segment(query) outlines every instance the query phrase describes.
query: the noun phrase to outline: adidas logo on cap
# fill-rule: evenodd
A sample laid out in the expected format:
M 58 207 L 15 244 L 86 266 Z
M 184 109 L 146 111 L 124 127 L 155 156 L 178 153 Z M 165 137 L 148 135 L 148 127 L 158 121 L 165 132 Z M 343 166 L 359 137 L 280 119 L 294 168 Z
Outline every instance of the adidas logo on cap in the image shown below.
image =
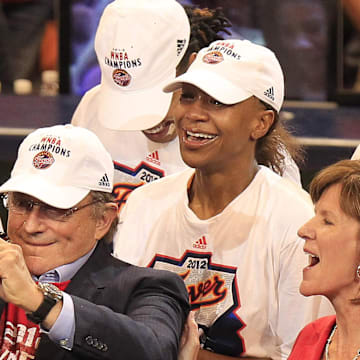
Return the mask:
M 100 185 L 98 186 L 109 187 L 110 187 L 110 182 L 106 173 L 105 173 L 101 179 L 100 180 L 98 184 Z
M 274 89 L 275 88 L 271 87 L 265 91 L 264 94 L 266 96 L 273 101 L 275 101 L 274 93 Z
M 177 41 L 177 56 L 179 56 L 184 48 L 186 44 L 186 39 L 180 40 L 179 38 Z

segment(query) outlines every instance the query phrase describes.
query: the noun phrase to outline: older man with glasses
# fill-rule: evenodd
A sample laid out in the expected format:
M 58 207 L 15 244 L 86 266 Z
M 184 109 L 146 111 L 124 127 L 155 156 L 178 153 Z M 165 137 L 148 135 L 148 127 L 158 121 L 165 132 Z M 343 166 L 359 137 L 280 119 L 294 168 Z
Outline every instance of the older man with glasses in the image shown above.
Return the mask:
M 25 138 L 19 149 L 18 156 L 10 177 L 0 188 L 4 205 L 8 210 L 7 237 L 0 240 L 0 359 L 27 359 L 176 359 L 180 335 L 188 312 L 187 293 L 182 279 L 177 275 L 166 272 L 136 267 L 113 258 L 106 243 L 111 240 L 117 225 L 117 206 L 111 195 L 114 169 L 111 157 L 96 136 L 88 130 L 70 125 L 59 125 L 53 127 L 38 129 Z

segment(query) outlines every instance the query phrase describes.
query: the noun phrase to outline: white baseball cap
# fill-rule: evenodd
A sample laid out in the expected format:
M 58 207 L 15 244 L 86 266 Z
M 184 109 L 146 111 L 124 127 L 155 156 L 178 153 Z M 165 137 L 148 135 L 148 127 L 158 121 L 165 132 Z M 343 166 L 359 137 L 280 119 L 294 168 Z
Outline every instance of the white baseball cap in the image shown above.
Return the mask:
M 34 197 L 54 207 L 65 209 L 73 207 L 88 195 L 91 190 L 112 193 L 114 169 L 111 157 L 96 135 L 89 130 L 68 124 L 42 128 L 36 130 L 28 135 L 21 144 L 18 151 L 18 157 L 12 170 L 10 179 L 0 186 L 0 193 L 9 192 L 20 192 Z
M 164 89 L 165 92 L 171 92 L 176 90 L 182 86 L 182 83 L 189 83 L 199 88 L 217 100 L 228 105 L 237 103 L 243 101 L 252 96 L 255 96 L 266 103 L 270 105 L 279 112 L 283 103 L 284 95 L 284 79 L 281 67 L 275 55 L 270 49 L 253 43 L 247 40 L 240 40 L 230 39 L 226 40 L 215 41 L 200 51 L 186 73 L 176 78 L 175 81 L 170 81 Z
M 162 89 L 164 85 L 176 77 L 176 67 L 186 52 L 190 35 L 190 25 L 185 10 L 176 0 L 115 0 L 106 7 L 100 20 L 95 39 L 95 49 L 101 70 L 101 79 L 98 109 L 98 117 L 101 124 L 107 128 L 119 130 L 146 130 L 156 125 L 163 120 L 167 113 L 171 102 L 172 95 L 163 93 Z

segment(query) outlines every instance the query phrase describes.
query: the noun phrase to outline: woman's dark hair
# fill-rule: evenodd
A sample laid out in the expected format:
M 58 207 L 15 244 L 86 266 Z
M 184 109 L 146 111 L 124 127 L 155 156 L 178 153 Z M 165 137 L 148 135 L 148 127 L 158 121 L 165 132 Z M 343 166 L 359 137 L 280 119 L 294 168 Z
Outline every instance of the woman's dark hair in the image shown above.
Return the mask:
M 231 36 L 231 32 L 227 28 L 232 26 L 229 20 L 225 16 L 221 8 L 219 7 L 215 9 L 204 8 L 200 8 L 192 6 L 183 6 L 189 19 L 191 29 L 189 45 L 185 54 L 177 67 L 177 75 L 180 75 L 187 70 L 189 63 L 189 59 L 191 54 L 198 51 L 207 46 L 212 42 L 216 40 L 221 40 L 224 38 L 219 33 L 223 32 Z
M 304 160 L 304 150 L 296 138 L 291 134 L 290 130 L 285 125 L 282 116 L 274 109 L 263 101 L 259 100 L 267 110 L 273 110 L 275 118 L 273 123 L 266 135 L 258 140 L 256 146 L 256 159 L 259 164 L 267 166 L 280 175 L 283 174 L 286 163 L 285 159 L 290 157 L 294 160 L 296 164 L 301 165 Z

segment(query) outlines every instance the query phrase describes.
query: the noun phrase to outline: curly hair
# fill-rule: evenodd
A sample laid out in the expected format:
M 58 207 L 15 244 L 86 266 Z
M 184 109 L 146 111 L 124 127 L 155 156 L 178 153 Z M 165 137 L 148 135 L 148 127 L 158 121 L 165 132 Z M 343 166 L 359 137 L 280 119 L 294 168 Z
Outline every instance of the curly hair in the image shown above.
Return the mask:
M 193 52 L 197 52 L 201 49 L 207 46 L 212 42 L 216 40 L 223 40 L 223 36 L 218 33 L 222 32 L 231 35 L 231 33 L 227 28 L 232 26 L 229 20 L 225 16 L 221 7 L 215 9 L 201 8 L 187 5 L 189 6 L 183 6 L 189 19 L 191 29 L 190 36 L 189 45 L 185 54 L 177 67 L 177 75 L 184 73 L 187 69 L 190 56 Z

